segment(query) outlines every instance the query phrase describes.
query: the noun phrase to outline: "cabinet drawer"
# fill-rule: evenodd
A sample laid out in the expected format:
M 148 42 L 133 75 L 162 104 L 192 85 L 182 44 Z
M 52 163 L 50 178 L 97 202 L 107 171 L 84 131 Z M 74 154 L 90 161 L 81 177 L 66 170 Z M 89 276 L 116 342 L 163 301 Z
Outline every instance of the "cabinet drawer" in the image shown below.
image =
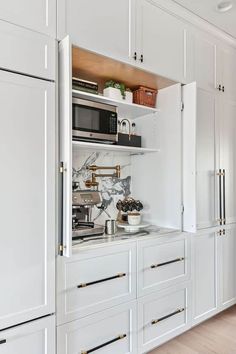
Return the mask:
M 138 339 L 140 352 L 145 352 L 152 349 L 157 346 L 174 337 L 184 331 L 190 326 L 189 315 L 189 309 L 190 307 L 188 303 L 189 296 L 187 283 L 184 283 L 169 289 L 160 291 L 160 292 L 149 295 L 139 300 L 138 307 Z
M 57 340 L 58 354 L 72 354 L 76 353 L 81 354 L 85 354 L 91 352 L 105 354 L 136 354 L 136 303 L 134 302 L 128 304 L 122 305 L 89 317 L 66 324 L 58 327 L 57 332 Z
M 0 332 L 0 354 L 33 354 L 55 354 L 55 320 L 54 316 L 49 316 L 49 317 L 38 320 L 33 321 L 27 324 L 21 325 L 11 329 Z
M 1 44 L 0 59 L 0 68 L 33 76 L 54 80 L 55 78 L 55 66 L 56 44 L 55 40 L 51 38 L 32 31 L 21 28 L 3 21 L 0 21 L 0 40 Z
M 190 273 L 189 267 L 190 265 L 189 259 L 190 245 L 190 237 L 186 234 L 179 235 L 165 236 L 165 240 L 155 240 L 141 241 L 138 246 L 138 288 L 139 296 L 141 296 L 168 286 L 170 286 L 179 282 L 187 279 Z
M 95 250 L 80 251 L 79 254 L 68 259 L 59 258 L 58 262 L 58 323 L 64 323 L 82 317 L 135 298 L 136 294 L 136 243 L 129 244 L 103 247 Z

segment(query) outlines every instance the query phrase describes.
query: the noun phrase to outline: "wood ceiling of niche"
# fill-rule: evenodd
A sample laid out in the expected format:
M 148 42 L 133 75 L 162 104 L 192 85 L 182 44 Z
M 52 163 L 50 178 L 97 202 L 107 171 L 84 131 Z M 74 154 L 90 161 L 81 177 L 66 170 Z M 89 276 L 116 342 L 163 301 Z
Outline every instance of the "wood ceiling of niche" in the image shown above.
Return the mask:
M 112 79 L 119 82 L 123 82 L 126 86 L 132 89 L 136 89 L 139 86 L 145 86 L 150 88 L 159 89 L 167 87 L 172 85 L 176 83 L 176 82 L 170 80 L 150 73 L 134 67 L 128 64 L 122 63 L 113 59 L 102 56 L 77 47 L 73 47 L 72 55 L 73 65 L 73 76 L 80 77 L 81 79 L 85 79 L 98 82 L 101 91 L 101 86 L 103 87 L 105 81 Z

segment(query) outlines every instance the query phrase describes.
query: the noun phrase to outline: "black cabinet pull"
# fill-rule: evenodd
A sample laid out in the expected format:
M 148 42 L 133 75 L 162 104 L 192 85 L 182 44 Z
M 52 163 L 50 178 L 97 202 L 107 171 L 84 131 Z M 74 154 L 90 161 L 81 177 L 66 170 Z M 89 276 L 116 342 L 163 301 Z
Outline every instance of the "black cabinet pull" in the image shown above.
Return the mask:
M 222 92 L 225 92 L 225 88 L 226 87 L 222 86 Z
M 219 92 L 220 91 L 222 90 L 221 85 L 218 86 L 218 87 Z
M 85 350 L 83 350 L 82 349 L 81 354 L 88 354 L 98 350 L 102 348 L 115 342 L 125 338 L 127 335 L 125 334 L 123 334 L 105 343 L 91 349 L 83 351 Z
M 157 264 L 155 264 L 151 265 L 150 269 L 151 268 L 152 269 L 164 266 L 170 264 L 182 261 L 184 260 L 184 257 L 178 257 L 180 258 L 176 258 L 176 259 L 161 263 Z
M 221 226 L 222 224 L 222 177 L 221 179 L 222 175 L 222 171 L 220 168 L 219 171 L 217 174 L 219 177 L 219 220 Z
M 126 276 L 126 273 L 118 273 L 117 275 L 110 277 L 94 281 L 86 283 L 82 283 L 77 286 L 77 288 L 82 288 L 92 285 L 97 284 L 103 282 L 104 282 L 118 278 L 121 278 Z
M 4 340 L 0 340 L 0 345 L 3 344 L 7 343 L 6 342 L 6 339 L 2 339 Z
M 168 315 L 162 317 L 158 319 L 154 320 L 151 321 L 151 325 L 154 325 L 162 321 L 171 317 L 184 311 L 185 309 L 183 308 L 181 308 Z
M 143 63 L 143 55 L 141 55 L 139 60 L 140 60 L 141 63 Z
M 137 58 L 137 52 L 134 52 L 134 54 L 133 58 L 136 62 Z

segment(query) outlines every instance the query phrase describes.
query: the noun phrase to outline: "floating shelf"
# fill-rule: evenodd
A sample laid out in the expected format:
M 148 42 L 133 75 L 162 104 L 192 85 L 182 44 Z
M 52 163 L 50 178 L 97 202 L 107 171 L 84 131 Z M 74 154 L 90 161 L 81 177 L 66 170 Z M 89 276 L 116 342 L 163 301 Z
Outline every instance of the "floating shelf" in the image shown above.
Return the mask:
M 159 152 L 161 150 L 155 149 L 144 148 L 125 146 L 106 144 L 95 143 L 89 142 L 73 141 L 73 148 L 76 148 L 85 150 L 104 151 L 110 151 L 120 153 L 128 153 L 131 155 L 135 155 L 142 154 Z
M 72 92 L 73 96 L 84 99 L 86 99 L 101 103 L 108 104 L 112 105 L 117 107 L 117 110 L 118 116 L 122 118 L 133 119 L 147 115 L 152 114 L 158 113 L 158 109 L 144 106 L 132 103 L 129 103 L 112 99 L 104 96 L 88 93 L 76 90 L 72 90 Z

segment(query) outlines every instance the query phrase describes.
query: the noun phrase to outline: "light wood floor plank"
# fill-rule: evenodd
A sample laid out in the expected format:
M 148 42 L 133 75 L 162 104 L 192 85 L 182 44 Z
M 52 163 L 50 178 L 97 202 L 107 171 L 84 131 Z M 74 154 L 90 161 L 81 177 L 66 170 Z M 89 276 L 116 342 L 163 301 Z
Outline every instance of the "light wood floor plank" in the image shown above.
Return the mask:
M 209 320 L 193 328 L 189 331 L 172 340 L 148 354 L 236 354 L 236 306 L 234 306 Z

